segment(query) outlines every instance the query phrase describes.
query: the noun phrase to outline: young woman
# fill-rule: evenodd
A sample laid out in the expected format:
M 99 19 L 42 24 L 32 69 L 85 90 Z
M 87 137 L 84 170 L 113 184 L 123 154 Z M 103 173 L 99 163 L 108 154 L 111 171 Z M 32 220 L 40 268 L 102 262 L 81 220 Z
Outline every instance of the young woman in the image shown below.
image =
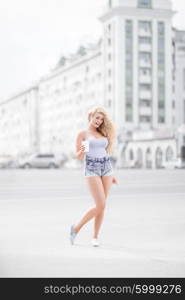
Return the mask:
M 92 246 L 99 246 L 98 236 L 102 222 L 104 214 L 105 206 L 109 191 L 111 187 L 112 183 L 117 183 L 116 179 L 113 175 L 113 169 L 110 160 L 109 153 L 113 152 L 113 147 L 116 137 L 116 131 L 113 123 L 105 109 L 101 107 L 96 107 L 90 110 L 88 114 L 88 118 L 89 124 L 87 130 L 82 131 L 77 135 L 76 144 L 76 158 L 81 160 L 85 157 L 84 174 L 90 191 L 95 202 L 95 206 L 86 213 L 80 221 L 80 222 L 75 225 L 72 225 L 70 231 L 70 238 L 71 244 L 73 244 L 76 236 L 84 225 L 94 217 L 94 232 L 92 242 Z M 85 146 L 81 143 L 85 140 L 89 142 L 89 151 L 85 153 Z

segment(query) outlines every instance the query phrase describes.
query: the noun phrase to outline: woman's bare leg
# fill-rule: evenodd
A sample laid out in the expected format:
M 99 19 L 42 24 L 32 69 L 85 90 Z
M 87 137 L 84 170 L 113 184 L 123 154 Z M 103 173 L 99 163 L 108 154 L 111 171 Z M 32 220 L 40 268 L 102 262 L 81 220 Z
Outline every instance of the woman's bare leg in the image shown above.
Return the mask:
M 94 233 L 93 238 L 97 238 L 99 233 L 100 229 L 103 219 L 104 215 L 104 211 L 101 212 L 101 213 L 95 216 L 94 229 Z M 101 178 L 104 189 L 105 196 L 105 200 L 107 199 L 108 195 L 108 193 L 112 184 L 112 176 L 102 176 Z
M 91 177 L 86 177 L 88 186 L 91 193 L 95 202 L 95 204 L 96 206 L 88 211 L 80 221 L 74 228 L 74 230 L 77 234 L 79 231 L 82 227 L 84 225 L 94 217 L 97 215 L 98 215 L 104 211 L 105 205 L 105 196 L 104 189 L 101 178 L 100 176 L 89 176 Z

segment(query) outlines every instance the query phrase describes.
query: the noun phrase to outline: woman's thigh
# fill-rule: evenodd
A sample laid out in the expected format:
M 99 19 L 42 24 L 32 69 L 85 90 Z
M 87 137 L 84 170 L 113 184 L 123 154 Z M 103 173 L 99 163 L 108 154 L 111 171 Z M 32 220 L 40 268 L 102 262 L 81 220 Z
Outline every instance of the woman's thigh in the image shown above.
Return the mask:
M 111 176 L 103 176 L 101 177 L 103 186 L 104 188 L 105 198 L 107 198 L 109 191 L 112 185 L 113 176 L 109 175 Z
M 95 201 L 96 205 L 103 204 L 104 206 L 105 202 L 105 194 L 103 184 L 100 176 L 88 176 L 90 177 L 86 177 L 87 184 L 91 193 L 92 196 Z

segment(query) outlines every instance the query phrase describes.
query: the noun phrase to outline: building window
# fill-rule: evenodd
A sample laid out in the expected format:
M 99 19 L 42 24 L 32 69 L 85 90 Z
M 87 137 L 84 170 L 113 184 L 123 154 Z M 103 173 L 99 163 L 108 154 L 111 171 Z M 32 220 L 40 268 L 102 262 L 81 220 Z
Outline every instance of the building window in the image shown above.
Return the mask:
M 107 105 L 109 107 L 111 107 L 111 100 L 109 98 Z
M 132 160 L 134 159 L 134 156 L 133 151 L 134 150 L 130 149 L 129 154 L 129 159 Z
M 125 85 L 126 89 L 125 102 L 125 113 L 126 113 L 125 117 L 126 121 L 131 122 L 133 119 L 133 22 L 130 20 L 126 20 L 125 25 L 125 72 Z M 128 102 L 130 104 L 129 107 L 127 106 Z
M 109 52 L 108 56 L 108 60 L 111 61 L 111 54 Z
M 164 123 L 165 121 L 165 120 L 164 116 L 158 116 L 158 122 L 160 123 Z
M 141 8 L 152 8 L 152 0 L 138 0 L 138 7 Z
M 101 73 L 97 73 L 97 79 L 100 80 L 101 78 Z
M 151 100 L 145 99 L 140 99 L 140 106 L 143 107 L 151 107 Z
M 130 116 L 127 112 L 126 119 L 127 122 L 132 122 L 132 115 L 130 113 Z
M 151 84 L 140 84 L 140 90 L 145 91 L 151 91 Z
M 63 82 L 63 86 L 65 90 L 67 83 L 67 79 L 64 75 Z
M 111 77 L 111 69 L 109 69 L 108 72 L 108 76 Z
M 112 0 L 109 0 L 109 8 L 113 7 L 112 6 Z
M 163 108 L 164 110 L 164 102 L 162 101 L 158 101 L 158 108 L 162 109 Z
M 131 103 L 126 103 L 126 106 L 129 110 L 132 106 L 131 105 Z
M 161 50 L 161 53 L 159 49 L 158 56 L 158 62 L 160 67 L 163 68 L 165 62 L 164 51 L 162 52 Z
M 184 47 L 180 46 L 182 47 L 178 47 L 178 51 L 180 51 L 185 52 L 185 47 L 183 46 Z
M 164 26 L 164 22 L 158 22 L 158 33 L 160 36 L 164 36 L 164 32 L 165 30 Z
M 151 116 L 140 116 L 139 121 L 140 119 L 140 122 L 146 123 L 150 123 L 151 121 Z
M 166 161 L 171 161 L 173 159 L 174 155 L 173 149 L 169 146 L 168 147 L 166 151 Z
M 152 25 L 150 21 L 139 21 L 139 29 L 145 31 L 145 33 L 151 33 L 152 31 Z
M 139 37 L 139 43 L 142 44 L 151 44 L 151 40 L 152 42 L 151 37 Z
M 27 99 L 24 99 L 23 104 L 25 107 L 27 104 Z
M 151 53 L 149 52 L 141 52 L 140 51 L 139 56 L 140 61 L 144 61 L 146 63 L 151 63 L 152 59 L 151 57 Z
M 144 68 L 140 68 L 139 72 L 140 74 L 140 76 L 150 76 L 151 74 L 151 69 L 150 68 L 146 68 L 142 67 Z
M 158 122 L 160 123 L 164 123 L 165 121 L 165 117 L 164 113 L 165 109 L 165 27 L 164 22 L 158 22 Z

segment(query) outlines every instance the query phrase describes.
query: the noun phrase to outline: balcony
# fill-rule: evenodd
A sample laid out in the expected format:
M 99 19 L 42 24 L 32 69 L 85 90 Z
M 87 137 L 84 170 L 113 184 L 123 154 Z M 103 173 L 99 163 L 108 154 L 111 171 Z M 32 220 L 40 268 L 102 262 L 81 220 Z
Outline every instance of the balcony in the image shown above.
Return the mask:
M 144 75 L 140 75 L 139 78 L 139 83 L 144 84 L 151 84 L 152 82 L 151 76 L 150 75 L 148 76 Z
M 151 31 L 142 29 L 141 27 L 139 30 L 139 36 L 150 37 L 151 37 L 152 33 Z
M 151 107 L 145 107 L 147 106 L 143 107 L 145 106 L 140 106 L 139 109 L 140 115 L 147 116 L 151 116 L 152 115 L 152 111 Z
M 140 90 L 139 95 L 140 99 L 151 99 L 152 98 L 152 94 L 151 91 Z
M 142 43 L 140 44 L 139 45 L 139 51 L 146 52 L 151 52 L 152 50 L 152 45 L 150 44 L 146 44 Z
M 146 67 L 150 68 L 152 63 L 149 59 L 148 61 L 146 60 L 140 59 L 139 62 L 139 67 Z

